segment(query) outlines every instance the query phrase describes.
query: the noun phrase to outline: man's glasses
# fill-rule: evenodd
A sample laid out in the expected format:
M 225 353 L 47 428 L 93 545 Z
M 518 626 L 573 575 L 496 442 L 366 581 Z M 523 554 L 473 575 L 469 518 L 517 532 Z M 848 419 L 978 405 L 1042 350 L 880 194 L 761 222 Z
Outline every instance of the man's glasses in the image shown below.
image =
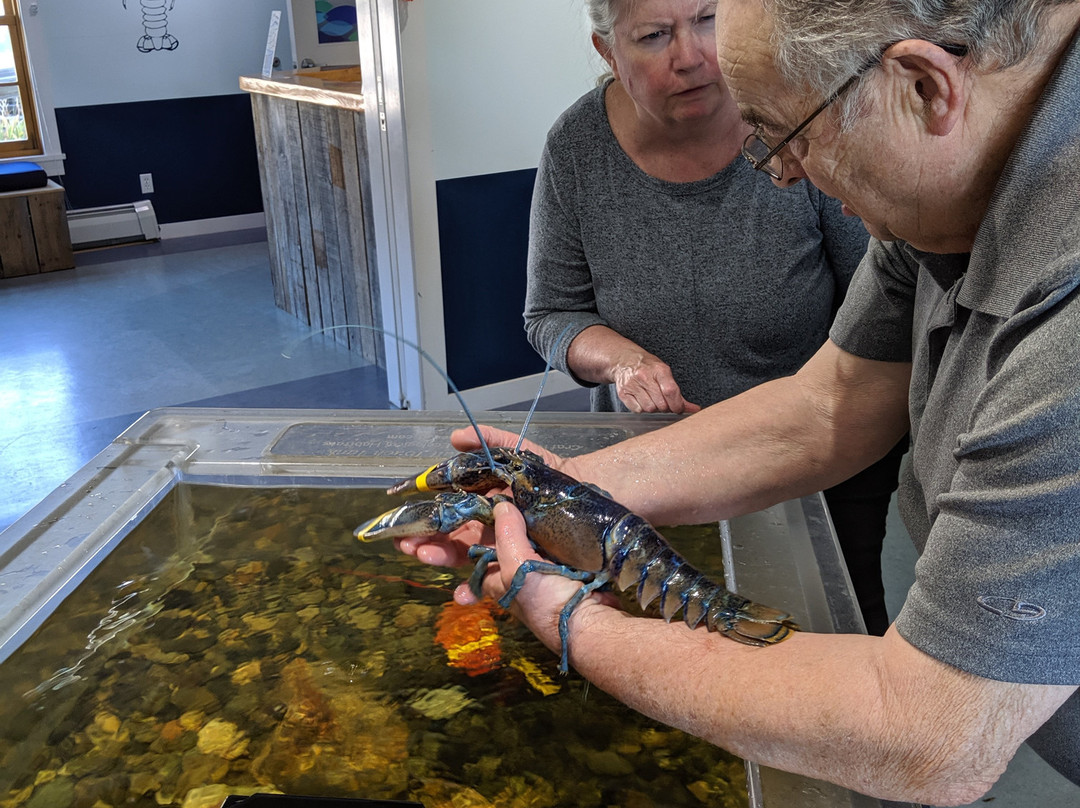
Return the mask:
M 857 79 L 869 68 L 865 68 L 850 78 L 827 98 L 816 110 L 774 147 L 770 147 L 762 134 L 762 129 L 760 125 L 744 140 L 741 152 L 754 169 L 763 171 L 776 180 L 783 179 L 783 162 L 778 153 L 804 130 L 820 114 L 854 84 Z

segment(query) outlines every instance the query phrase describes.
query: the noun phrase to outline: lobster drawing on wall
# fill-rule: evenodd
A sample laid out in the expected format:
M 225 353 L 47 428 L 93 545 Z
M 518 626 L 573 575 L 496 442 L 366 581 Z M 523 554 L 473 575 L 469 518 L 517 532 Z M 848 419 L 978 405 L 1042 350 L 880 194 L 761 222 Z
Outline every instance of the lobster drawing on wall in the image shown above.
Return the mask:
M 137 43 L 137 47 L 140 52 L 147 53 L 156 50 L 174 50 L 178 47 L 179 43 L 175 36 L 168 33 L 168 11 L 172 10 L 176 0 L 168 0 L 168 8 L 166 8 L 166 0 L 140 0 L 144 30 L 144 34 Z M 127 0 L 122 0 L 123 8 L 127 9 Z

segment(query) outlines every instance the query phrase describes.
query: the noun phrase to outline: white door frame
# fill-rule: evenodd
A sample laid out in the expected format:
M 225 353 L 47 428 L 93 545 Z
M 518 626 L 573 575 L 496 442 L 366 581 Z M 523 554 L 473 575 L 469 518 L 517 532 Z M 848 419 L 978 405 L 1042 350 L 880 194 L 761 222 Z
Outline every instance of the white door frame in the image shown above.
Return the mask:
M 383 326 L 389 333 L 384 338 L 390 403 L 404 409 L 421 409 L 425 407 L 420 355 L 392 335 L 415 344 L 420 344 L 417 322 L 414 259 L 411 232 L 410 175 L 405 120 L 398 0 L 358 0 L 357 7 L 360 42 L 371 42 L 373 46 L 359 48 L 365 111 L 365 122 L 371 181 L 371 207 L 375 230 L 376 255 L 369 258 L 375 262 L 379 281 L 380 309 Z
M 436 191 L 431 84 L 428 66 L 429 37 L 424 3 L 405 0 L 357 0 L 361 42 L 371 41 L 374 48 L 360 47 L 368 142 L 372 171 L 372 198 L 384 327 L 419 346 L 442 369 L 447 365 Z M 391 403 L 411 409 L 455 410 L 461 407 L 438 370 L 418 356 L 416 350 L 389 336 L 385 341 Z M 492 409 L 533 398 L 543 375 L 538 373 L 460 392 L 471 409 Z M 581 68 L 580 87 L 564 93 L 536 134 L 539 142 L 559 111 L 589 86 L 585 68 Z M 550 373 L 544 392 L 555 393 L 577 389 L 576 383 L 560 372 Z M 461 43 L 462 59 L 469 59 L 475 40 Z M 506 68 L 535 72 L 534 66 L 518 64 Z M 461 317 L 483 316 L 483 311 L 460 312 Z M 580 48 L 588 47 L 587 37 L 581 36 Z

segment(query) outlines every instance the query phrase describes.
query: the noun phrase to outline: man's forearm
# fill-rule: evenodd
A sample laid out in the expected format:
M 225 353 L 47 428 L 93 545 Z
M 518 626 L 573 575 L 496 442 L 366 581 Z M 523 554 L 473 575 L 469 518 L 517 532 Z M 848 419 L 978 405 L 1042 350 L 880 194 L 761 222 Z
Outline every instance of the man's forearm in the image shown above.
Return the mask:
M 566 468 L 574 476 L 600 486 L 627 507 L 658 524 L 693 524 L 728 518 L 835 485 L 884 455 L 907 430 L 906 393 L 908 366 L 854 359 L 829 343 L 798 375 L 771 381 L 664 428 L 571 460 Z M 852 365 L 872 381 L 850 380 Z
M 977 799 L 994 783 L 1021 742 L 1067 697 L 1073 688 L 1028 686 L 994 682 L 963 673 L 923 655 L 893 632 L 887 638 L 801 633 L 776 646 L 757 648 L 740 645 L 719 635 L 596 607 L 575 615 L 571 624 L 570 663 L 581 675 L 636 710 L 709 741 L 747 759 L 884 798 L 959 805 Z

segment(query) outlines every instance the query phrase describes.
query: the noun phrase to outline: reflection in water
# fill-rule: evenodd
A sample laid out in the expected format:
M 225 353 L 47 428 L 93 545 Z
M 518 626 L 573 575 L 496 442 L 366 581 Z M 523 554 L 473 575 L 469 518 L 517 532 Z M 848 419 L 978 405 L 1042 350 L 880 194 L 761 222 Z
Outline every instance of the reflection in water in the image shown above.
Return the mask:
M 711 745 L 642 718 L 579 679 L 557 674 L 557 660 L 509 615 L 488 602 L 472 608 L 454 606 L 451 593 L 461 574 L 424 566 L 384 545 L 358 543 L 351 528 L 389 506 L 381 491 L 254 489 L 184 486 L 172 492 L 0 670 L 0 808 L 21 805 L 84 808 L 169 805 L 216 808 L 227 795 L 258 791 L 413 800 L 432 806 L 746 805 L 742 764 Z

